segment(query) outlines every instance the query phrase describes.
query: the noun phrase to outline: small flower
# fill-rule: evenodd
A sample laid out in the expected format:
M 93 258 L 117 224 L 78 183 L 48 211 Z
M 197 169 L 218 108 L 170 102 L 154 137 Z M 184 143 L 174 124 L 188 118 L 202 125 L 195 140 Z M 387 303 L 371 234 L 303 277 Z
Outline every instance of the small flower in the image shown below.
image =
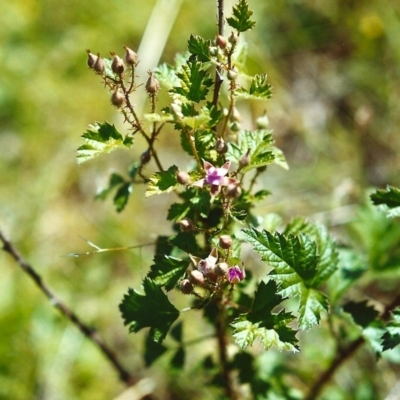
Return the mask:
M 242 269 L 237 265 L 236 265 L 228 269 L 228 280 L 229 280 L 231 284 L 236 284 L 241 282 L 245 277 L 245 273 L 244 268 Z
M 206 185 L 211 185 L 211 196 L 216 196 L 220 191 L 222 186 L 228 186 L 228 185 L 236 182 L 236 180 L 232 178 L 227 177 L 231 163 L 227 162 L 221 167 L 215 167 L 210 163 L 204 160 L 203 161 L 204 169 L 206 173 L 206 177 L 197 181 L 192 184 L 192 186 L 203 187 Z

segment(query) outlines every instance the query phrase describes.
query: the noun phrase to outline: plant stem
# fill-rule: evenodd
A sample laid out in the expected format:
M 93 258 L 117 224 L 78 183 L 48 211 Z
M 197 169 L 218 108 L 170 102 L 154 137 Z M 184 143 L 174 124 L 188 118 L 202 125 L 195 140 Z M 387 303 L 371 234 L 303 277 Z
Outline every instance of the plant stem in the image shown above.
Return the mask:
M 50 288 L 45 283 L 42 278 L 34 269 L 19 253 L 11 242 L 0 232 L 0 240 L 3 244 L 3 250 L 10 255 L 14 260 L 35 283 L 50 301 L 52 305 L 56 308 L 68 319 L 91 341 L 95 344 L 118 373 L 121 380 L 129 386 L 139 381 L 138 379 L 124 368 L 113 351 L 108 346 L 96 331 L 96 330 L 84 324 L 76 314 L 52 292 Z
M 216 106 L 218 105 L 218 102 L 220 90 L 223 80 L 221 76 L 222 68 L 219 66 L 216 67 L 215 77 L 215 81 L 213 97 L 213 105 Z M 219 35 L 223 36 L 224 32 L 224 0 L 218 0 L 218 35 Z

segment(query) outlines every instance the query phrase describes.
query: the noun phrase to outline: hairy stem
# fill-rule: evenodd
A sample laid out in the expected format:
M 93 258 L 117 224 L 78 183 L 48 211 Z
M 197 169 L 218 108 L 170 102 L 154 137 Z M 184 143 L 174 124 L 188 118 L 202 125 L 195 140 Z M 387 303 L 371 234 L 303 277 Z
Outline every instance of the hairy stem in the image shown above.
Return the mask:
M 118 373 L 121 380 L 129 386 L 133 384 L 139 380 L 124 368 L 113 351 L 111 349 L 94 329 L 83 323 L 77 315 L 51 291 L 42 278 L 35 270 L 19 253 L 11 242 L 0 232 L 0 241 L 3 245 L 3 251 L 9 254 L 22 269 L 35 283 L 50 301 L 52 305 L 56 308 L 68 319 L 91 341 L 95 344 Z
M 220 90 L 223 80 L 221 74 L 222 70 L 223 69 L 219 66 L 216 67 L 215 77 L 215 81 L 213 97 L 213 105 L 216 106 L 218 105 L 219 96 Z M 218 35 L 219 35 L 223 36 L 224 32 L 224 0 L 218 0 Z

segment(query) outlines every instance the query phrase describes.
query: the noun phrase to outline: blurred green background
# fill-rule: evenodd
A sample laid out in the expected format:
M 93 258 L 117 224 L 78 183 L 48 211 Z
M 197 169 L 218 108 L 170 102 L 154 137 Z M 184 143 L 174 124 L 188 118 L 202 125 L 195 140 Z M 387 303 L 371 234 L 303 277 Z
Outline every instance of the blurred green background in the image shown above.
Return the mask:
M 162 394 L 168 379 L 160 369 L 145 370 L 139 354 L 144 335 L 129 335 L 120 318 L 118 306 L 127 287 L 138 287 L 151 262 L 152 247 L 73 258 L 62 255 L 91 250 L 82 237 L 102 247 L 128 246 L 151 242 L 157 234 L 170 232 L 170 226 L 165 219 L 169 197 L 144 199 L 144 187 L 135 187 L 127 208 L 119 215 L 110 201 L 94 201 L 95 192 L 105 186 L 112 171 L 123 173 L 129 164 L 141 154 L 140 140 L 131 152 L 120 152 L 77 166 L 74 151 L 82 144 L 80 136 L 91 122 L 107 120 L 121 126 L 121 118 L 110 105 L 109 96 L 98 79 L 86 66 L 86 48 L 105 57 L 111 50 L 123 55 L 122 45 L 137 49 L 154 8 L 164 6 L 166 11 L 156 13 L 148 32 L 169 38 L 161 61 L 172 62 L 175 54 L 186 50 L 186 41 L 191 33 L 213 38 L 216 30 L 215 1 L 96 0 L 90 1 L 15 0 L 2 3 L 0 17 L 0 227 L 53 290 L 88 324 L 95 327 L 120 356 L 127 368 L 141 376 L 152 376 L 159 380 L 159 398 L 189 398 Z M 266 110 L 278 145 L 285 151 L 291 170 L 271 169 L 263 183 L 274 193 L 260 209 L 261 213 L 278 212 L 285 218 L 300 215 L 326 222 L 339 230 L 356 218 L 355 205 L 362 202 L 366 189 L 372 186 L 400 185 L 399 165 L 400 83 L 400 3 L 396 0 L 300 0 L 262 1 L 248 0 L 258 25 L 246 37 L 249 44 L 248 73 L 267 72 L 274 87 L 274 98 L 268 103 L 238 104 L 245 126 L 251 127 L 252 121 Z M 99 351 L 59 314 L 7 254 L 0 253 L 0 399 L 111 399 L 123 392 L 124 386 Z M 175 153 L 176 139 L 164 136 L 160 142 L 163 164 L 183 162 Z M 159 43 L 151 43 L 141 50 L 143 64 L 149 63 Z M 384 394 L 389 384 L 381 383 L 377 390 Z M 162 31 L 162 25 L 172 24 L 171 33 Z M 230 14 L 231 1 L 226 3 L 226 15 Z M 183 382 L 181 386 L 194 386 Z

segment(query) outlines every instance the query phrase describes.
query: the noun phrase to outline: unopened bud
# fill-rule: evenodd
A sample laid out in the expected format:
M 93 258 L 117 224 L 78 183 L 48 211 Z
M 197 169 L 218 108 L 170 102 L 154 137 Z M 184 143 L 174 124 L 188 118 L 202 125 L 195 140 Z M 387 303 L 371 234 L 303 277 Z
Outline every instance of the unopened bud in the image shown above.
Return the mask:
M 210 55 L 212 56 L 216 56 L 218 55 L 218 51 L 217 47 L 213 46 L 212 45 L 209 49 Z
M 233 242 L 231 236 L 227 235 L 222 235 L 219 239 L 219 246 L 224 249 L 228 249 L 231 247 Z
M 179 284 L 180 289 L 183 294 L 190 294 L 192 293 L 194 288 L 192 283 L 187 279 L 183 279 Z
M 235 121 L 230 124 L 230 130 L 233 132 L 239 132 L 241 128 L 241 127 L 240 123 Z
M 137 65 L 137 54 L 131 49 L 126 46 L 122 47 L 126 50 L 126 53 L 124 58 L 127 65 Z
M 184 218 L 179 222 L 180 228 L 183 232 L 189 232 L 194 230 L 195 229 L 195 225 L 193 221 L 189 218 Z
M 123 61 L 119 56 L 112 52 L 110 53 L 113 57 L 113 60 L 111 66 L 111 68 L 114 73 L 119 75 L 123 73 L 125 68 Z
M 221 49 L 225 49 L 227 45 L 227 41 L 225 37 L 221 35 L 217 35 L 216 42 L 216 43 Z
M 227 76 L 229 80 L 236 80 L 238 76 L 238 73 L 236 69 L 229 69 L 227 73 Z
M 100 56 L 100 54 L 98 54 L 96 61 L 93 67 L 93 68 L 96 72 L 100 74 L 104 73 L 105 69 L 105 64 L 103 60 Z
M 189 281 L 194 284 L 196 285 L 200 285 L 200 286 L 204 285 L 204 280 L 205 282 L 204 275 L 198 270 L 194 270 L 190 272 L 189 277 Z
M 239 160 L 239 164 L 240 168 L 242 168 L 248 166 L 250 162 L 250 154 L 249 156 L 250 150 L 249 150 L 245 153 L 247 154 L 242 155 Z
M 116 91 L 112 94 L 111 98 L 111 102 L 114 106 L 119 107 L 124 103 L 125 99 L 124 95 L 120 92 Z
M 155 77 L 154 79 L 153 73 L 149 71 L 149 73 L 148 71 L 149 77 L 146 83 L 145 87 L 148 94 L 151 95 L 157 93 L 160 88 L 160 86 L 159 82 Z
M 226 153 L 228 149 L 227 145 L 224 140 L 224 139 L 220 137 L 219 139 L 218 137 L 215 148 L 218 154 L 224 154 Z
M 228 279 L 232 284 L 236 284 L 240 282 L 244 279 L 246 275 L 244 269 L 242 269 L 237 265 L 236 265 L 228 269 Z
M 228 39 L 229 42 L 233 45 L 235 45 L 238 41 L 238 35 L 236 33 L 232 32 Z
M 266 114 L 262 116 L 258 117 L 256 121 L 257 129 L 263 129 L 267 128 L 269 124 L 269 120 Z
M 146 151 L 142 153 L 140 157 L 141 163 L 142 165 L 146 164 L 150 161 L 151 157 L 151 153 L 150 149 L 147 149 Z
M 91 53 L 89 49 L 86 50 L 88 56 L 87 63 L 87 64 L 89 68 L 93 68 L 96 62 L 98 57 L 95 55 Z
M 177 175 L 177 180 L 180 184 L 185 185 L 186 185 L 191 181 L 190 176 L 187 172 L 183 171 L 179 171 Z
M 238 181 L 235 183 L 229 183 L 226 189 L 226 195 L 231 198 L 237 198 L 241 196 L 242 191 Z
M 215 269 L 215 273 L 219 276 L 224 276 L 228 274 L 229 269 L 229 265 L 225 262 L 218 263 Z

